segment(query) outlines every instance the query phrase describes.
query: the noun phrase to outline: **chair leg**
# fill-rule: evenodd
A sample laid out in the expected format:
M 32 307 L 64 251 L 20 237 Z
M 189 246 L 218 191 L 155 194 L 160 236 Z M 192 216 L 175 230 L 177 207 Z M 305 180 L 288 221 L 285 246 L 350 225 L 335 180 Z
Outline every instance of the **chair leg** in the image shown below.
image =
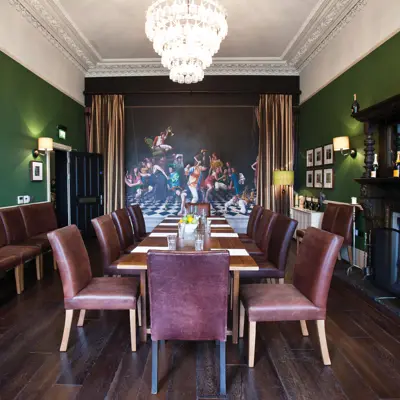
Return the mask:
M 352 248 L 353 247 L 349 246 L 347 248 L 349 261 L 350 265 L 353 265 L 353 261 Z
M 140 295 L 137 300 L 137 306 L 138 322 L 138 326 L 141 327 L 142 325 L 141 321 L 142 317 L 142 303 Z
M 158 390 L 158 342 L 156 341 L 152 341 L 152 388 L 151 393 L 153 394 L 157 394 Z
M 284 284 L 284 278 L 279 278 L 279 284 Z
M 21 294 L 21 270 L 23 267 L 23 265 L 18 265 L 18 266 L 14 268 L 15 277 L 16 289 L 18 295 Z
M 86 310 L 82 309 L 81 308 L 78 321 L 77 325 L 78 327 L 82 327 L 84 323 L 85 316 Z
M 306 322 L 305 320 L 300 320 L 301 331 L 303 336 L 309 336 L 309 334 Z
M 245 317 L 245 309 L 242 302 L 240 300 L 240 316 L 239 333 L 239 337 L 242 338 L 244 337 L 244 333 Z
M 234 277 L 230 276 L 230 309 L 232 312 L 233 308 L 233 278 Z
M 24 264 L 21 264 L 20 275 L 19 274 L 20 280 L 20 288 L 21 292 L 24 292 Z
M 65 321 L 64 329 L 63 334 L 62 340 L 60 348 L 60 352 L 64 352 L 67 351 L 68 342 L 72 323 L 73 315 L 74 310 L 66 310 Z
M 256 332 L 256 323 L 257 322 L 249 321 L 249 346 L 248 350 L 249 362 L 249 367 L 252 368 L 254 367 L 255 350 Z
M 325 330 L 325 320 L 317 320 L 317 327 L 320 345 L 322 357 L 324 365 L 331 365 L 331 362 L 328 349 Z
M 40 260 L 40 256 L 38 256 L 35 258 L 36 266 L 36 273 L 37 281 L 40 281 L 42 278 L 41 269 Z
M 136 352 L 136 311 L 135 309 L 131 309 L 130 311 L 129 309 L 130 317 L 130 326 L 131 340 L 131 344 L 132 352 Z
M 220 341 L 219 344 L 220 344 L 219 349 L 220 347 L 220 395 L 225 397 L 226 393 L 226 341 Z

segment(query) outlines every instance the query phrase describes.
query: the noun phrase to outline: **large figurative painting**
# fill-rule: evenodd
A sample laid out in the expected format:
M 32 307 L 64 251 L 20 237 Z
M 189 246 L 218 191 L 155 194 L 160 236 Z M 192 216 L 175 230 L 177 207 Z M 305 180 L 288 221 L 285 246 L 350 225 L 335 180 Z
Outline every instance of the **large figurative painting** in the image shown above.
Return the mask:
M 258 130 L 253 107 L 228 107 L 214 106 L 200 107 L 160 107 L 126 108 L 126 198 L 127 204 L 139 203 L 147 216 L 180 215 L 184 213 L 185 203 L 210 202 L 212 214 L 232 216 L 248 215 L 253 207 L 256 195 L 255 191 L 257 174 Z

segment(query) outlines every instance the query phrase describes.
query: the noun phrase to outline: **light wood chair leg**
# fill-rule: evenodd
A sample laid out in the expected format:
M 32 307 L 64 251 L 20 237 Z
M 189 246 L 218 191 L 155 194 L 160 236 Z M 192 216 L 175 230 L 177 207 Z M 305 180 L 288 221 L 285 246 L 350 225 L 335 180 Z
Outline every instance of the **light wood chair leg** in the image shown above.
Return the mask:
M 18 265 L 18 266 L 14 268 L 15 277 L 16 289 L 18 295 L 21 294 L 21 270 L 23 267 L 23 265 Z
M 130 311 L 129 309 L 130 317 L 130 326 L 131 340 L 131 344 L 132 352 L 136 352 L 136 310 L 132 309 Z
M 24 292 L 24 264 L 21 264 L 20 277 L 20 286 L 21 292 Z
M 245 317 L 245 309 L 242 302 L 240 300 L 240 316 L 239 333 L 239 337 L 242 338 L 244 337 L 244 333 Z
M 284 278 L 279 278 L 279 284 L 284 284 Z
M 84 323 L 85 316 L 86 310 L 83 309 L 81 310 L 80 311 L 79 317 L 77 325 L 78 327 L 82 327 Z
M 325 320 L 317 320 L 316 323 L 317 323 L 317 327 L 320 345 L 322 357 L 324 365 L 331 365 L 331 361 L 330 359 L 329 352 L 327 344 L 325 328 Z
M 71 329 L 74 310 L 66 310 L 65 321 L 64 329 L 63 334 L 62 340 L 60 348 L 60 352 L 63 352 L 67 351 L 67 348 Z
M 140 328 L 142 325 L 141 321 L 142 315 L 142 301 L 140 295 L 137 300 L 137 306 L 138 320 L 138 324 Z
M 233 278 L 231 275 L 230 280 L 230 309 L 232 312 L 233 308 Z
M 353 261 L 352 248 L 353 247 L 349 246 L 347 248 L 349 261 L 350 265 L 353 265 Z
M 35 258 L 36 268 L 36 276 L 38 281 L 40 281 L 42 278 L 41 268 L 40 261 L 40 256 L 38 256 Z
M 254 367 L 255 351 L 256 331 L 256 323 L 257 322 L 249 321 L 249 346 L 248 351 L 249 363 L 249 367 L 252 368 Z
M 305 320 L 301 320 L 300 322 L 301 330 L 303 336 L 309 336 L 309 334 L 306 321 Z

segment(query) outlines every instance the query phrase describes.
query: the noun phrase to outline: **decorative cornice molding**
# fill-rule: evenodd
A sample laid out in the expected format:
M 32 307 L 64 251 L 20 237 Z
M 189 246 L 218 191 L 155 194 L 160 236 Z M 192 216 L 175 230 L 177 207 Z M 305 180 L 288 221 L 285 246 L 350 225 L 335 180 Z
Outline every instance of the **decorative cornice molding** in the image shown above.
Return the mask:
M 220 59 L 216 58 L 211 66 L 205 72 L 206 75 L 298 75 L 299 73 L 294 67 L 290 66 L 284 61 L 277 59 Z M 94 67 L 88 70 L 85 77 L 104 77 L 127 76 L 169 76 L 169 71 L 162 66 L 159 59 L 145 59 L 137 60 L 134 59 L 130 60 L 112 60 L 100 62 Z

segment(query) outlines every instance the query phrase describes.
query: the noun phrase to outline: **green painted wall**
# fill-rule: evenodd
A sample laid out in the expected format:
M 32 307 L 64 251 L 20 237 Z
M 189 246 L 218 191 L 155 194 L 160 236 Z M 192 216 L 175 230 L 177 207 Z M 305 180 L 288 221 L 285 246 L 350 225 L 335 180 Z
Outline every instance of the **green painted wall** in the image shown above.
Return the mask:
M 43 136 L 57 138 L 58 133 L 56 127 L 60 124 L 68 126 L 67 141 L 56 140 L 84 152 L 85 144 L 84 111 L 82 106 L 1 52 L 0 53 L 0 161 L 0 207 L 17 204 L 17 195 L 30 195 L 34 197 L 33 202 L 46 201 L 46 192 L 45 175 L 43 182 L 30 182 L 29 173 L 29 162 L 33 159 L 31 150 L 37 147 L 37 138 Z M 43 161 L 45 170 L 45 157 L 39 156 L 38 160 Z
M 334 173 L 335 177 L 335 184 L 334 189 L 322 189 L 328 200 L 350 202 L 351 196 L 360 197 L 360 186 L 353 180 L 363 175 L 364 153 L 364 137 L 363 124 L 357 122 L 351 116 L 351 106 L 355 92 L 362 109 L 400 93 L 400 34 L 397 34 L 340 76 L 300 106 L 299 141 L 298 164 L 295 176 L 296 180 L 295 188 L 300 194 L 318 196 L 321 189 L 306 189 L 306 150 L 331 143 L 334 136 L 349 136 L 351 145 L 357 149 L 358 153 L 357 158 L 343 157 L 339 152 L 335 153 Z M 363 231 L 363 224 L 360 220 L 359 230 Z

